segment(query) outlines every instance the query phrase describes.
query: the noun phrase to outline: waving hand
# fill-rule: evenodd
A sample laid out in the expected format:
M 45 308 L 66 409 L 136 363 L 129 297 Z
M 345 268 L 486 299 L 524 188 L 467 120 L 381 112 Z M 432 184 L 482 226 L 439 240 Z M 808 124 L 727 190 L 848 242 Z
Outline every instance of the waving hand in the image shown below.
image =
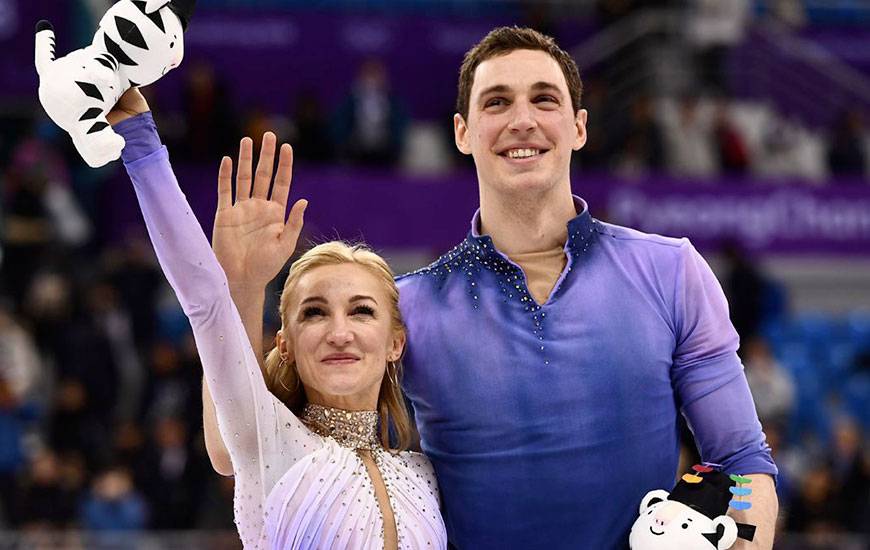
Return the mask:
M 247 137 L 241 140 L 235 189 L 235 202 L 232 193 L 232 160 L 228 157 L 222 158 L 218 178 L 218 203 L 213 236 L 213 248 L 231 286 L 262 290 L 280 271 L 294 251 L 303 225 L 303 214 L 308 202 L 303 199 L 294 204 L 285 222 L 285 216 L 292 176 L 293 151 L 287 143 L 280 147 L 278 167 L 273 186 L 271 186 L 277 136 L 270 132 L 263 134 L 262 146 L 256 170 L 252 177 L 252 140 Z

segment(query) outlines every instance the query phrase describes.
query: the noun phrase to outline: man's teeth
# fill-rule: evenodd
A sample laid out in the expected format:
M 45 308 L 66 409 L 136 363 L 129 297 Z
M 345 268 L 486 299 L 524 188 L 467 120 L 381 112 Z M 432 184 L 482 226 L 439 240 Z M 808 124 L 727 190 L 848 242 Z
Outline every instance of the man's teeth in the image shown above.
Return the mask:
M 525 158 L 537 155 L 541 152 L 537 149 L 514 149 L 508 151 L 509 158 Z

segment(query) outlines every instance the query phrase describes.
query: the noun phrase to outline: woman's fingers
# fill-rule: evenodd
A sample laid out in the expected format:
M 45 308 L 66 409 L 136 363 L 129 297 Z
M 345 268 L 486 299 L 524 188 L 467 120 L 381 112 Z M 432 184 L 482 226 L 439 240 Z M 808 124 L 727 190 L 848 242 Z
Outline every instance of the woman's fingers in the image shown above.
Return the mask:
M 236 183 L 236 202 L 250 199 L 252 178 L 251 174 L 252 166 L 252 151 L 253 147 L 251 138 L 245 137 L 240 142 L 238 171 Z
M 232 207 L 232 161 L 230 157 L 224 156 L 221 161 L 218 176 L 218 200 L 217 207 L 219 211 L 228 208 Z
M 254 180 L 252 196 L 254 198 L 267 199 L 272 177 L 274 164 L 276 137 L 274 133 L 270 132 L 263 133 L 261 149 Z
M 304 199 L 299 199 L 293 206 L 287 221 L 279 239 L 285 247 L 288 257 L 294 252 L 298 238 L 302 230 L 304 213 L 308 205 L 308 201 Z
M 279 155 L 279 159 L 275 182 L 272 193 L 272 200 L 278 203 L 282 208 L 282 212 L 285 211 L 292 179 L 293 155 L 293 151 L 291 146 L 285 143 L 281 147 Z

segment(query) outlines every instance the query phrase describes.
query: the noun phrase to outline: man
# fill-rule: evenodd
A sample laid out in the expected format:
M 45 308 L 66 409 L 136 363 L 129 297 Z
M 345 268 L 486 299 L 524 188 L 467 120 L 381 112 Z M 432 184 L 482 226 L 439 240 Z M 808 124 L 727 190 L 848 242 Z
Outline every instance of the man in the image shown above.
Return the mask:
M 771 548 L 777 505 L 771 476 L 776 474 L 737 355 L 738 339 L 728 319 L 727 305 L 713 273 L 687 240 L 646 234 L 593 220 L 584 201 L 570 194 L 570 155 L 585 144 L 587 112 L 580 107 L 582 85 L 574 61 L 549 38 L 529 29 L 497 28 L 468 52 L 462 65 L 454 126 L 457 148 L 475 158 L 481 204 L 465 241 L 428 267 L 399 278 L 402 312 L 409 329 L 404 388 L 413 405 L 423 448 L 436 467 L 450 539 L 457 548 L 623 548 L 642 497 L 649 489 L 673 487 L 678 456 L 677 415 L 681 411 L 693 428 L 703 460 L 721 464 L 725 471 L 752 475 L 753 508 L 736 519 L 759 526 L 754 548 Z M 257 350 L 265 279 L 244 274 L 239 255 L 220 254 L 229 241 L 215 232 L 215 247 L 233 286 L 233 294 Z M 271 178 L 271 159 L 260 160 L 259 180 Z M 275 148 L 271 137 L 264 139 L 264 151 Z

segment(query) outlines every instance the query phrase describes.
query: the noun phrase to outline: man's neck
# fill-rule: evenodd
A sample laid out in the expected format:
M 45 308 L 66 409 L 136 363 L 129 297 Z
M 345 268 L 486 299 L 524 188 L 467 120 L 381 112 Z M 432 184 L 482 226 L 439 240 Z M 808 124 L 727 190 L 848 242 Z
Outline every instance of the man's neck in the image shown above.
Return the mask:
M 518 254 L 547 250 L 564 245 L 567 239 L 567 223 L 577 215 L 569 185 L 565 185 L 544 195 L 503 197 L 481 191 L 480 233 L 489 235 L 497 249 L 508 256 Z

